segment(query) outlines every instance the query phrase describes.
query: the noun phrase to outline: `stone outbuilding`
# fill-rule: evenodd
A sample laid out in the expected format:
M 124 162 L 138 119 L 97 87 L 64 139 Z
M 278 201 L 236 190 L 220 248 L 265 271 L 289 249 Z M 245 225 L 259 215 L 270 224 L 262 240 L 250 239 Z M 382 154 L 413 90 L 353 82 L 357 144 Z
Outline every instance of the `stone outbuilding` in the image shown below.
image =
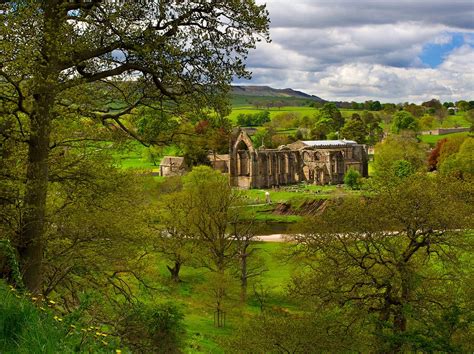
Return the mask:
M 184 157 L 169 156 L 165 156 L 161 161 L 159 167 L 159 175 L 168 177 L 173 176 L 183 175 L 185 173 L 189 170 L 184 160 Z

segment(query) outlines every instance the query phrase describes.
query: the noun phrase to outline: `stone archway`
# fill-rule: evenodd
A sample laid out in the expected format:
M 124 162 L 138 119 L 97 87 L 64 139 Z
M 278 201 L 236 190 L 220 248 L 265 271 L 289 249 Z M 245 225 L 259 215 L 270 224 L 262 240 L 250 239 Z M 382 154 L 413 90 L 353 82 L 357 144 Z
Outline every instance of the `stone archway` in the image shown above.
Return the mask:
M 246 143 L 243 140 L 238 143 L 236 147 L 237 157 L 237 175 L 240 176 L 249 176 L 250 174 L 250 166 L 251 168 L 250 162 L 251 158 L 249 149 Z

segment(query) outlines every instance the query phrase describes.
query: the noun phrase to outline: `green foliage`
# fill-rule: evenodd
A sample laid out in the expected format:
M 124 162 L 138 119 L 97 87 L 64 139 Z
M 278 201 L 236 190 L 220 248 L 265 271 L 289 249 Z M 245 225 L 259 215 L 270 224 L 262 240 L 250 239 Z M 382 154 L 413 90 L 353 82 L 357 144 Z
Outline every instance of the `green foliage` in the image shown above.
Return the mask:
M 123 315 L 123 319 L 119 323 L 121 337 L 126 344 L 133 350 L 140 352 L 180 353 L 183 345 L 185 332 L 183 323 L 184 315 L 181 309 L 175 304 L 170 302 L 162 304 L 148 304 L 139 302 L 130 306 Z
M 4 278 L 8 279 L 18 288 L 23 290 L 24 286 L 19 266 L 17 259 L 16 253 L 9 240 L 5 239 L 6 240 L 0 240 L 0 279 Z M 2 274 L 5 269 L 8 274 Z
M 392 132 L 397 134 L 405 130 L 410 130 L 415 131 L 415 132 L 419 130 L 419 126 L 417 121 L 409 112 L 403 111 L 398 111 L 393 115 L 392 120 L 392 129 L 391 127 Z
M 448 351 L 456 350 L 467 351 L 472 343 L 472 319 L 474 309 L 471 298 L 470 279 L 472 237 L 463 230 L 472 228 L 473 199 L 473 182 L 417 174 L 404 178 L 398 185 L 389 185 L 367 198 L 360 199 L 348 198 L 332 205 L 322 214 L 301 223 L 300 235 L 293 237 L 300 244 L 295 249 L 295 256 L 307 255 L 303 259 L 309 267 L 295 276 L 292 291 L 300 300 L 324 313 L 334 305 L 341 311 L 338 320 L 350 327 L 356 322 L 356 329 L 371 335 L 366 339 L 367 348 L 351 346 L 351 350 L 388 352 L 395 351 L 437 350 Z
M 474 138 L 470 137 L 467 137 L 459 148 L 459 151 L 450 155 L 444 157 L 439 163 L 439 171 L 444 174 L 453 175 L 462 178 L 468 179 L 474 176 Z M 443 148 L 440 149 L 443 151 Z
M 263 111 L 252 114 L 248 114 L 240 113 L 237 117 L 237 123 L 238 125 L 243 127 L 248 126 L 261 126 L 266 123 L 271 121 L 270 120 L 270 112 L 268 111 Z
M 470 138 L 468 136 L 464 134 L 459 134 L 461 135 L 456 135 L 448 136 L 447 139 L 442 145 L 439 152 L 438 164 L 442 164 L 444 160 L 455 154 L 459 151 L 461 146 L 464 142 L 465 140 Z
M 273 137 L 274 137 L 276 133 L 274 129 L 272 127 L 268 126 L 269 127 L 264 127 L 258 128 L 256 133 L 252 136 L 252 140 L 255 147 L 259 147 L 264 146 L 268 148 L 273 148 Z
M 406 160 L 398 160 L 393 162 L 393 175 L 399 178 L 405 178 L 411 175 L 416 171 L 412 164 L 408 161 Z
M 341 113 L 334 103 L 325 103 L 316 115 L 316 122 L 311 132 L 312 138 L 317 139 L 326 139 L 328 133 L 339 131 L 344 125 L 345 120 Z
M 351 326 L 346 329 L 337 325 L 341 322 L 339 312 L 326 310 L 319 312 L 299 314 L 293 313 L 284 308 L 275 307 L 271 310 L 266 310 L 238 327 L 233 336 L 222 342 L 226 353 L 303 353 L 326 352 L 336 353 L 348 351 L 349 348 L 356 349 L 363 340 L 363 333 L 357 333 L 355 326 Z
M 366 137 L 368 133 L 366 125 L 358 114 L 353 114 L 352 118 L 346 121 L 344 125 L 341 130 L 341 137 L 349 140 L 353 140 L 360 144 L 364 144 L 366 141 Z
M 389 183 L 396 176 L 395 173 L 397 170 L 398 161 L 404 160 L 408 162 L 414 171 L 420 171 L 425 168 L 427 159 L 427 147 L 423 143 L 419 143 L 414 135 L 407 134 L 403 134 L 401 135 L 390 135 L 382 142 L 376 145 L 373 165 L 375 178 L 383 184 Z
M 360 181 L 361 177 L 360 173 L 356 170 L 352 168 L 350 168 L 346 173 L 344 177 L 344 184 L 349 188 L 353 190 L 361 189 L 360 188 L 361 184 Z
M 58 353 L 81 352 L 109 352 L 118 346 L 116 341 L 100 336 L 94 336 L 94 332 L 86 329 L 82 332 L 80 326 L 56 315 L 44 304 L 39 308 L 13 288 L 9 288 L 0 280 L 0 296 L 2 300 L 0 304 L 0 351 L 7 353 Z

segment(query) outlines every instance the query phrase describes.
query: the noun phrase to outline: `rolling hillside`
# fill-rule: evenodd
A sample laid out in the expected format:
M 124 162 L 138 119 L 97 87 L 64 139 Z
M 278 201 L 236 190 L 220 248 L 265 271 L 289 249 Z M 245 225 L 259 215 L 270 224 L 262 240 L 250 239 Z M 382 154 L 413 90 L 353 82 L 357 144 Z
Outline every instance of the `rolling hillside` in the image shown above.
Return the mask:
M 326 102 L 325 100 L 319 97 L 314 95 L 310 95 L 300 91 L 294 90 L 290 88 L 282 89 L 278 89 L 272 88 L 268 86 L 252 86 L 232 86 L 232 96 L 235 98 L 241 97 L 244 98 L 255 98 L 260 97 L 258 98 L 287 99 L 292 99 L 305 100 L 319 102 Z

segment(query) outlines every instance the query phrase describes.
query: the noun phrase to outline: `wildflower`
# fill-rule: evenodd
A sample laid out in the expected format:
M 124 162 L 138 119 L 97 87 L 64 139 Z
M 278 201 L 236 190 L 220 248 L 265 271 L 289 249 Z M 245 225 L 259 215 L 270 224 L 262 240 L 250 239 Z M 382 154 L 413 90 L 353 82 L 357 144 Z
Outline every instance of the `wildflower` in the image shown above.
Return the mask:
M 120 354 L 123 352 L 119 349 L 116 349 L 116 354 Z

